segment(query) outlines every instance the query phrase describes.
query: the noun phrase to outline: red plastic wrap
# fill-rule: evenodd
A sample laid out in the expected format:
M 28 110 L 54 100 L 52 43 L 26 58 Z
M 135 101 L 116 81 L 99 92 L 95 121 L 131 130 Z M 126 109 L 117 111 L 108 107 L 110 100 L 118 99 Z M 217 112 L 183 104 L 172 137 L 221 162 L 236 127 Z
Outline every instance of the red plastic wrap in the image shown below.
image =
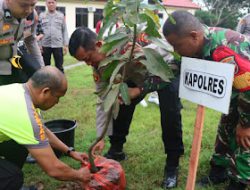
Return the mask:
M 97 173 L 94 173 L 90 182 L 85 186 L 85 190 L 125 190 L 126 184 L 125 174 L 120 163 L 114 160 L 103 158 L 105 157 L 97 157 L 94 161 L 96 166 L 100 169 Z

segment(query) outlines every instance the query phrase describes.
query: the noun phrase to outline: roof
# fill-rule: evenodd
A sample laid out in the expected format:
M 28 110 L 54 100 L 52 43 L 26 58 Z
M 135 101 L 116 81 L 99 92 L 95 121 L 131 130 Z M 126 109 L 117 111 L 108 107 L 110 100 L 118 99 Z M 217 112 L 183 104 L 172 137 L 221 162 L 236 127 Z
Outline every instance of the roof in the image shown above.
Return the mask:
M 166 6 L 173 7 L 178 7 L 187 8 L 200 9 L 201 7 L 195 3 L 190 0 L 163 0 L 163 4 Z

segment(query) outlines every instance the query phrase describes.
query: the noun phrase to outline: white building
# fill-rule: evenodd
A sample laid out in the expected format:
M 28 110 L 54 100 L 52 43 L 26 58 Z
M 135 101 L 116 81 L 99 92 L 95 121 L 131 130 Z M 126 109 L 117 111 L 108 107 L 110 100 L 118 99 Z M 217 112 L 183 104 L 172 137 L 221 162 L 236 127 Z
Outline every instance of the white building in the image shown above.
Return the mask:
M 66 21 L 69 34 L 70 36 L 77 26 L 78 27 L 83 25 L 88 27 L 93 30 L 95 29 L 95 26 L 98 20 L 100 20 L 105 4 L 108 1 L 104 0 L 94 0 L 90 1 L 90 0 L 87 3 L 83 0 L 57 0 L 57 5 L 58 9 L 64 13 L 66 17 Z M 163 0 L 163 4 L 167 7 L 168 12 L 170 13 L 175 10 L 180 9 L 187 10 L 194 14 L 195 10 L 196 10 L 201 8 L 190 0 Z M 46 8 L 45 1 L 38 1 L 36 8 L 38 12 L 39 13 L 45 10 Z M 162 12 L 163 13 L 159 13 L 159 15 L 163 22 L 167 17 L 167 14 Z M 146 2 L 150 3 L 150 4 L 155 2 L 152 0 L 143 0 Z

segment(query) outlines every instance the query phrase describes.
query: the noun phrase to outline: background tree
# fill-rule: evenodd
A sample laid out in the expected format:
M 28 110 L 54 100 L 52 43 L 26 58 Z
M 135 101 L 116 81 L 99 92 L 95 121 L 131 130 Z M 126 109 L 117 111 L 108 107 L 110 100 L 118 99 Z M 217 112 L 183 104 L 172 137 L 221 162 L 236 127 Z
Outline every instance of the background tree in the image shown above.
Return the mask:
M 244 12 L 243 11 L 244 9 L 248 9 L 250 6 L 250 1 L 248 0 L 203 0 L 204 9 L 196 11 L 195 16 L 196 16 L 205 24 L 209 26 L 216 26 L 228 28 L 235 29 L 236 26 L 238 21 L 238 18 L 243 16 Z

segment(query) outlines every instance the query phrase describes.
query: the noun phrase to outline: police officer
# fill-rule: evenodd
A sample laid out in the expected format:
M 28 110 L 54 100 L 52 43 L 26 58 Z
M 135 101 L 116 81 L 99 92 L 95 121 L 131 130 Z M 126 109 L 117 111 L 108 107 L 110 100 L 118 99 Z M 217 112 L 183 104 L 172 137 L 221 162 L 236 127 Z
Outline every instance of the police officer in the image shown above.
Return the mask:
M 242 18 L 239 22 L 237 27 L 237 31 L 245 35 L 246 35 L 250 36 L 250 14 L 248 14 Z
M 43 12 L 39 16 L 39 21 L 41 24 L 44 35 L 42 39 L 42 44 L 43 58 L 46 66 L 51 64 L 51 54 L 53 54 L 55 62 L 56 67 L 63 72 L 63 55 L 67 53 L 68 41 L 68 34 L 64 14 L 56 10 L 56 6 L 57 4 L 56 0 L 46 0 L 46 3 L 48 11 Z
M 33 13 L 33 10 L 37 0 L 0 0 L 0 62 L 0 85 L 8 84 L 16 82 L 20 82 L 19 77 L 19 70 L 23 68 L 19 60 L 21 56 L 18 56 L 17 43 L 23 39 L 26 47 L 29 53 L 35 60 L 33 64 L 37 64 L 39 67 L 43 65 L 43 60 L 33 32 L 35 29 L 35 23 L 34 19 L 30 21 L 28 25 L 26 25 L 26 17 Z
M 178 96 L 179 77 L 178 76 L 178 66 L 175 62 L 172 66 L 177 78 L 174 79 L 170 84 L 163 81 L 158 77 L 149 74 L 141 64 L 133 64 L 130 66 L 126 67 L 125 81 L 129 87 L 129 92 L 132 104 L 128 105 L 123 104 L 119 106 L 119 112 L 116 119 L 115 119 L 109 123 L 109 129 L 107 133 L 109 136 L 111 145 L 105 157 L 119 161 L 126 160 L 126 155 L 123 150 L 123 146 L 126 141 L 126 137 L 129 133 L 130 126 L 136 106 L 146 95 L 148 92 L 157 91 L 159 96 L 161 117 L 162 139 L 164 144 L 165 152 L 167 155 L 162 186 L 164 189 L 169 188 L 173 188 L 177 186 L 178 169 L 180 156 L 184 154 L 184 148 L 182 138 L 181 107 L 182 108 L 180 100 Z M 99 93 L 108 82 L 102 76 L 106 67 L 99 65 L 107 56 L 99 51 L 99 43 L 96 43 L 96 34 L 86 27 L 80 27 L 74 31 L 70 38 L 69 49 L 70 54 L 79 60 L 84 61 L 93 68 L 93 74 L 96 86 L 96 90 Z M 96 111 L 96 119 L 97 135 L 99 138 L 107 121 L 107 114 L 101 104 L 97 104 Z M 157 50 L 164 58 L 167 62 L 172 63 L 172 57 L 169 53 L 158 47 L 152 44 L 146 47 Z M 98 151 L 102 150 L 104 146 L 104 141 L 100 141 L 94 149 Z M 99 96 L 101 102 L 103 99 L 102 95 Z

